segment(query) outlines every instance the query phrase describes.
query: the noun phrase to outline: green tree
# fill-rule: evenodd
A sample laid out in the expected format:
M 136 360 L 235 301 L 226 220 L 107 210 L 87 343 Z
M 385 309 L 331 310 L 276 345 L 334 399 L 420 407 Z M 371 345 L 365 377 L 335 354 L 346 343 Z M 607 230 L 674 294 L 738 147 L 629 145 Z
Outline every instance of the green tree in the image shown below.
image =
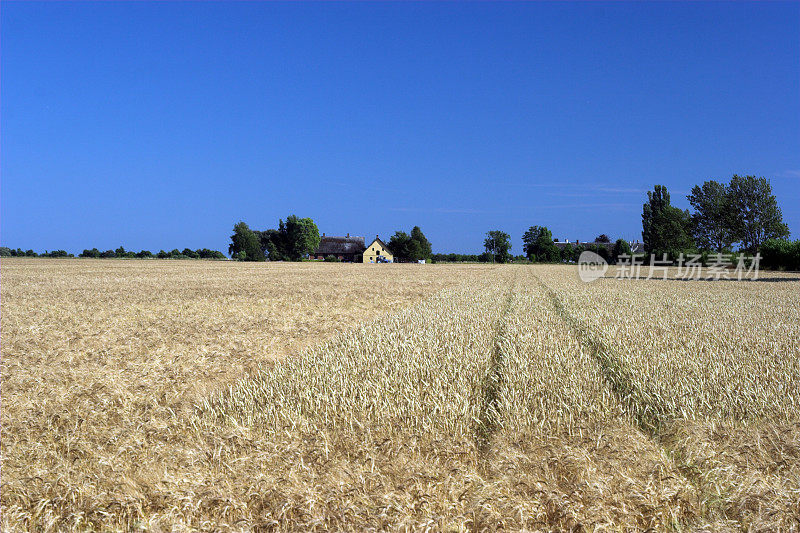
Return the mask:
M 270 229 L 263 231 L 253 231 L 259 238 L 261 248 L 266 257 L 271 261 L 280 261 L 289 259 L 287 258 L 282 251 L 286 249 L 285 239 L 285 235 L 275 229 Z
M 561 254 L 559 248 L 554 244 L 551 231 L 545 226 L 532 226 L 523 234 L 524 250 L 525 254 L 531 261 L 548 262 L 556 262 L 561 260 Z
M 705 182 L 701 185 L 695 185 L 687 197 L 694 210 L 691 217 L 693 234 L 695 241 L 700 248 L 704 250 L 726 251 L 731 249 L 732 244 L 737 240 L 735 233 L 735 214 L 731 200 L 730 188 L 726 184 L 711 180 Z
M 595 242 L 600 243 L 610 243 L 611 241 L 608 235 L 606 234 L 600 234 L 600 235 L 596 237 Z
M 241 221 L 234 226 L 234 232 L 231 238 L 231 243 L 229 246 L 229 253 L 232 257 L 243 258 L 242 260 L 253 261 L 264 261 L 265 259 L 259 239 L 246 223 Z
M 488 232 L 484 242 L 486 253 L 492 262 L 503 263 L 507 263 L 510 256 L 509 252 L 512 246 L 510 240 L 510 235 L 499 230 L 492 230 Z
M 409 258 L 413 260 L 429 259 L 432 253 L 432 248 L 431 244 L 424 235 L 419 226 L 414 226 L 411 232 L 409 242 Z
M 292 261 L 297 261 L 307 256 L 315 251 L 319 247 L 320 237 L 318 228 L 311 218 L 299 218 L 295 215 L 290 215 L 287 219 L 285 224 L 281 220 L 279 224 L 279 230 L 285 233 L 285 238 L 286 248 L 283 253 Z
M 88 249 L 84 249 L 80 255 L 79 253 L 79 257 L 88 258 L 99 258 L 101 254 L 101 252 L 96 248 L 94 248 L 90 250 Z
M 614 262 L 618 262 L 621 255 L 626 255 L 630 256 L 632 251 L 630 246 L 628 242 L 623 239 L 618 239 L 614 244 L 611 253 L 611 257 Z
M 665 186 L 656 185 L 653 191 L 648 192 L 648 201 L 643 206 L 642 222 L 643 226 L 642 236 L 646 252 L 660 256 L 665 253 L 670 257 L 677 257 L 680 253 L 688 251 L 694 248 L 691 234 L 691 219 L 689 213 L 671 205 L 670 196 Z
M 387 245 L 389 249 L 394 257 L 395 261 L 407 260 L 411 254 L 411 237 L 403 231 L 396 231 L 393 236 L 391 236 Z
M 732 230 L 744 249 L 752 253 L 758 251 L 761 243 L 768 239 L 777 239 L 789 237 L 789 227 L 783 222 L 782 213 L 773 194 L 769 181 L 763 177 L 734 175 L 729 183 L 730 207 L 732 211 Z

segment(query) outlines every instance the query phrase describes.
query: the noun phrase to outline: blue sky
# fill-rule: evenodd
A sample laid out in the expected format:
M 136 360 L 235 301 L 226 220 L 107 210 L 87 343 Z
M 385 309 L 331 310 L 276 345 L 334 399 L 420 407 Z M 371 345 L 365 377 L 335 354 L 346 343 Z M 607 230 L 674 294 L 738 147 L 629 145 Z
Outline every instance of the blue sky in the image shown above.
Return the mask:
M 0 171 L 0 238 L 5 246 L 78 252 L 84 248 L 170 249 L 207 247 L 226 250 L 233 224 L 242 219 L 256 229 L 267 229 L 291 213 L 314 218 L 322 233 L 384 236 L 419 224 L 437 251 L 480 252 L 485 231 L 499 228 L 513 235 L 513 252 L 522 253 L 521 235 L 529 225 L 548 225 L 556 238 L 589 239 L 599 234 L 641 239 L 641 205 L 654 183 L 667 184 L 675 205 L 688 207 L 685 197 L 693 184 L 738 173 L 768 176 L 795 239 L 800 230 L 800 3 L 379 3 L 3 2 L 0 14 Z

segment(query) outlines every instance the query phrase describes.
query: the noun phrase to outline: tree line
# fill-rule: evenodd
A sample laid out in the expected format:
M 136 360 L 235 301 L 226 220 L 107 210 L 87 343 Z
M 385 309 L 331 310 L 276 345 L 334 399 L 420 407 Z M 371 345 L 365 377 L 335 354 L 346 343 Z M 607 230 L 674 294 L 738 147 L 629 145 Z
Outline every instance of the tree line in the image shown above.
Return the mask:
M 229 255 L 236 260 L 245 261 L 298 261 L 312 253 L 318 248 L 320 241 L 319 229 L 311 218 L 300 218 L 295 215 L 290 215 L 285 221 L 279 220 L 278 229 L 268 229 L 263 231 L 253 230 L 245 223 L 241 221 L 234 226 L 229 247 Z
M 301 218 L 291 214 L 286 220 L 280 219 L 277 229 L 253 230 L 245 222 L 241 221 L 234 225 L 228 252 L 232 258 L 242 261 L 299 261 L 305 259 L 319 248 L 321 239 L 317 225 L 311 218 Z M 396 231 L 386 244 L 397 261 L 414 261 L 431 258 L 433 248 L 418 225 L 414 226 L 409 234 L 403 231 Z M 331 255 L 327 260 L 337 259 Z
M 788 241 L 789 229 L 783 221 L 781 212 L 769 181 L 763 177 L 734 175 L 727 183 L 713 180 L 694 186 L 687 198 L 693 211 L 679 209 L 671 204 L 669 193 L 664 185 L 657 185 L 648 194 L 642 210 L 642 236 L 645 253 L 676 260 L 682 254 L 700 254 L 704 262 L 711 252 L 730 254 L 735 251 L 751 255 L 761 253 L 764 267 L 800 269 L 800 241 Z M 619 239 L 611 246 L 607 234 L 600 235 L 593 243 L 556 245 L 551 232 L 546 226 L 531 226 L 523 235 L 525 258 L 531 261 L 544 262 L 576 261 L 584 250 L 593 251 L 608 261 L 613 262 L 623 254 L 629 255 L 631 251 L 627 241 Z M 500 230 L 490 230 L 486 235 L 484 242 L 485 253 L 478 257 L 478 261 L 497 262 L 508 262 L 512 259 L 510 235 Z
M 142 250 L 138 252 L 130 251 L 121 246 L 115 250 L 109 250 L 101 251 L 97 248 L 85 249 L 77 256 L 81 258 L 141 258 L 178 259 L 227 259 L 222 252 L 205 248 L 194 250 L 187 248 L 182 250 L 175 249 L 169 252 L 162 250 L 156 253 L 146 250 Z M 30 250 L 24 251 L 20 248 L 14 249 L 6 247 L 0 247 L 0 257 L 35 257 L 68 258 L 75 257 L 74 254 L 62 250 L 40 253 Z

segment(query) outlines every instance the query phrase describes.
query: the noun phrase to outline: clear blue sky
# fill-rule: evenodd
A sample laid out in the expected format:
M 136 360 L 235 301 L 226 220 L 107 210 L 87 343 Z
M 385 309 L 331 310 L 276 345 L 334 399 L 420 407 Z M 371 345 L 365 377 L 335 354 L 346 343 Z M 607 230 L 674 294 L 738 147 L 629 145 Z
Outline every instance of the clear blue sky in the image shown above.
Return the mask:
M 117 3 L 3 2 L 1 8 L 1 241 L 5 246 L 78 252 L 84 248 L 167 249 L 209 247 L 226 251 L 233 224 L 242 219 L 258 230 L 273 227 L 290 213 L 314 218 L 322 233 L 384 236 L 419 224 L 438 251 L 480 252 L 485 231 L 499 228 L 513 235 L 513 252 L 522 253 L 521 235 L 529 225 L 548 225 L 557 238 L 590 239 L 600 233 L 641 239 L 641 205 L 654 183 L 667 184 L 675 204 L 687 208 L 685 196 L 693 184 L 738 173 L 770 177 L 794 239 L 800 237 L 800 3 L 579 3 L 575 4 L 463 3 Z

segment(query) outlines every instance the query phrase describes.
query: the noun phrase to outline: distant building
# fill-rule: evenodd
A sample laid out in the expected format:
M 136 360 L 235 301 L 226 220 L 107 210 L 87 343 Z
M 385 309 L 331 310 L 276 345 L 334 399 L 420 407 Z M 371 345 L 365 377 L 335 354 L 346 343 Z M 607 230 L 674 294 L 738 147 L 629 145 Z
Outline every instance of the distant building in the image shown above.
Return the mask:
M 363 253 L 363 263 L 389 263 L 393 262 L 393 256 L 389 250 L 387 245 L 376 235 L 374 240 L 366 249 Z
M 333 256 L 341 261 L 348 262 L 360 262 L 365 249 L 364 241 L 364 237 L 356 236 L 350 236 L 349 232 L 346 236 L 326 236 L 323 232 L 318 248 L 314 253 L 309 255 L 309 259 L 324 259 L 329 256 Z

